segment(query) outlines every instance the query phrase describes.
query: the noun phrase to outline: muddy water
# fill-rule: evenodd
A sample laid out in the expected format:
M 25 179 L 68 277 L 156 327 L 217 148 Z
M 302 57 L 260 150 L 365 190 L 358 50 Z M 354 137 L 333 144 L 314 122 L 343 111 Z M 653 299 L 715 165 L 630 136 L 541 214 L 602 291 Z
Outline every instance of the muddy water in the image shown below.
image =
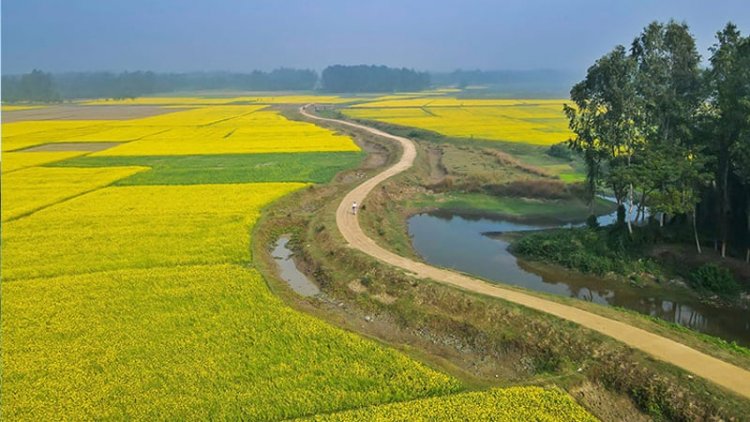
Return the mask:
M 408 220 L 408 227 L 415 250 L 429 263 L 473 274 L 484 278 L 543 292 L 581 299 L 599 304 L 622 307 L 659 318 L 750 347 L 750 311 L 734 308 L 728 309 L 701 302 L 686 292 L 637 287 L 621 282 L 577 275 L 541 265 L 527 263 L 518 259 L 508 252 L 509 242 L 496 236 L 489 237 L 485 233 L 511 232 L 535 230 L 552 226 L 517 223 L 505 220 L 465 216 L 442 212 L 415 215 Z M 600 218 L 600 223 L 607 224 L 613 217 Z
M 320 289 L 300 271 L 298 269 L 292 257 L 292 251 L 287 247 L 290 237 L 286 235 L 280 237 L 277 241 L 274 249 L 272 255 L 278 267 L 281 278 L 288 283 L 291 288 L 297 293 L 303 296 L 314 296 L 320 293 Z

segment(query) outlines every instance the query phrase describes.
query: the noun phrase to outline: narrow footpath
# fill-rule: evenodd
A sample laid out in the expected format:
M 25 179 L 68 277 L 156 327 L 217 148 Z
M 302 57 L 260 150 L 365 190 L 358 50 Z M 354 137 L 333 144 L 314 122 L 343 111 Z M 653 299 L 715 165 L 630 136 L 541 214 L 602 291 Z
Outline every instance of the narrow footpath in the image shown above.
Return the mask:
M 417 152 L 414 143 L 406 138 L 397 136 L 363 125 L 345 121 L 320 117 L 307 112 L 307 105 L 300 108 L 300 112 L 310 119 L 329 122 L 356 128 L 397 142 L 403 150 L 402 158 L 395 164 L 357 186 L 345 196 L 336 211 L 336 220 L 338 228 L 350 246 L 381 261 L 404 270 L 418 277 L 432 280 L 466 290 L 498 298 L 553 315 L 601 333 L 663 361 L 669 363 L 721 386 L 750 400 L 750 371 L 744 369 L 708 355 L 680 343 L 636 327 L 577 308 L 509 289 L 474 278 L 397 255 L 379 246 L 363 232 L 356 217 L 351 211 L 352 202 L 363 203 L 370 191 L 383 181 L 412 167 Z

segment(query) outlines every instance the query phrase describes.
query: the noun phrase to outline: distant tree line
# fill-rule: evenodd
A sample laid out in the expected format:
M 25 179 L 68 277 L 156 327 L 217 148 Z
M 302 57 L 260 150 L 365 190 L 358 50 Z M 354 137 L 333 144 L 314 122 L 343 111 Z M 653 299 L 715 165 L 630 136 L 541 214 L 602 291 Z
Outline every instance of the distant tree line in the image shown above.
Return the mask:
M 6 75 L 2 77 L 2 101 L 7 102 L 50 102 L 86 98 L 111 98 L 115 99 L 132 98 L 150 94 L 183 91 L 221 89 L 247 91 L 306 91 L 315 89 L 322 83 L 322 89 L 328 92 L 387 92 L 423 90 L 430 85 L 429 74 L 406 69 L 394 69 L 383 66 L 330 66 L 324 70 L 321 81 L 316 71 L 284 68 L 277 69 L 269 72 L 255 71 L 248 73 L 213 72 L 197 73 L 160 73 L 141 71 L 116 73 L 110 72 L 84 72 L 51 74 L 36 70 L 24 75 Z
M 328 66 L 322 73 L 321 78 L 322 91 L 337 93 L 381 92 L 420 91 L 430 87 L 430 75 L 426 72 L 419 72 L 411 69 L 401 68 L 390 68 L 385 66 L 363 65 L 348 66 L 342 65 Z
M 711 236 L 724 257 L 732 246 L 738 251 L 743 245 L 750 260 L 750 37 L 743 37 L 735 25 L 730 23 L 718 33 L 706 68 L 702 68 L 694 40 L 687 25 L 671 21 L 667 23 L 650 23 L 628 48 L 620 45 L 599 59 L 589 68 L 585 79 L 573 87 L 570 93 L 573 104 L 564 108 L 574 135 L 568 146 L 582 154 L 587 168 L 586 186 L 590 200 L 604 187 L 615 196 L 617 203 L 624 207 L 628 230 L 632 236 L 634 222 L 646 220 L 646 208 L 658 216 L 652 229 L 657 230 L 668 220 L 692 227 L 696 248 L 701 251 L 699 232 Z
M 34 70 L 30 73 L 18 76 L 2 76 L 2 98 L 3 102 L 31 101 L 34 102 L 54 102 L 62 100 L 60 94 L 51 75 L 38 70 Z
M 522 98 L 558 98 L 567 96 L 570 88 L 581 76 L 575 72 L 562 70 L 541 69 L 527 70 L 463 70 L 459 69 L 451 72 L 441 72 L 431 73 L 431 81 L 438 86 L 454 86 L 460 88 L 482 87 L 481 91 L 476 89 L 471 90 L 471 96 L 486 95 L 493 97 Z
M 109 72 L 84 72 L 53 74 L 35 70 L 28 74 L 3 76 L 2 81 L 2 98 L 4 102 L 32 101 L 37 102 L 52 102 L 70 99 L 91 98 L 133 98 L 149 94 L 182 91 L 216 89 L 266 91 L 291 90 L 313 90 L 319 80 L 316 71 L 281 68 L 269 72 L 257 71 L 246 73 L 212 72 L 208 73 L 159 73 L 143 71 L 115 73 Z

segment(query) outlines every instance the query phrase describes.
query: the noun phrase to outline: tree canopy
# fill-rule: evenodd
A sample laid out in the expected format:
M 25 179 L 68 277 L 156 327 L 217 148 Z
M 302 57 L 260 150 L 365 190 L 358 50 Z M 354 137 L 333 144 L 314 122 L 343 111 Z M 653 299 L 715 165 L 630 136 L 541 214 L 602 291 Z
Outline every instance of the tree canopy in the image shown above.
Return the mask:
M 420 91 L 430 87 L 430 77 L 428 73 L 404 68 L 398 69 L 384 66 L 364 65 L 348 66 L 340 65 L 328 66 L 322 73 L 321 78 L 322 90 L 339 93 L 344 92 L 387 92 Z
M 731 22 L 717 34 L 717 42 L 712 48 L 708 69 L 702 69 L 694 40 L 686 24 L 671 21 L 667 23 L 652 22 L 634 40 L 629 50 L 620 45 L 598 60 L 588 69 L 586 78 L 571 89 L 573 104 L 564 108 L 575 136 L 568 142 L 571 148 L 582 153 L 586 164 L 589 199 L 593 199 L 601 188 L 613 193 L 619 205 L 627 206 L 626 221 L 632 233 L 632 223 L 645 219 L 645 208 L 660 215 L 662 223 L 665 216 L 691 216 L 697 247 L 701 251 L 696 221 L 699 216 L 725 256 L 729 244 L 746 243 L 750 256 L 750 38 L 742 36 Z

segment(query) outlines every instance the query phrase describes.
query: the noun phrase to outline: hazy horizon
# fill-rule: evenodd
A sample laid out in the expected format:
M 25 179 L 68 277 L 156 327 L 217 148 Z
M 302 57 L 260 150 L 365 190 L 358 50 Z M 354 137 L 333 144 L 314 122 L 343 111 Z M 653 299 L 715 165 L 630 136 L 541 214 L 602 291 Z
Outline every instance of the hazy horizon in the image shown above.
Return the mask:
M 233 1 L 186 3 L 173 0 L 96 2 L 92 1 L 7 0 L 2 3 L 2 74 L 24 73 L 36 68 L 52 72 L 149 70 L 159 72 L 189 72 L 212 71 L 244 72 L 286 67 L 320 70 L 330 64 L 380 64 L 436 72 L 448 72 L 456 69 L 509 70 L 551 70 L 582 74 L 592 62 L 618 44 L 627 45 L 650 21 L 674 19 L 688 23 L 704 60 L 717 32 L 731 19 L 744 34 L 750 33 L 750 10 L 743 1 L 725 0 L 712 2 L 667 0 L 656 3 L 644 0 L 609 5 L 590 0 L 575 0 L 567 2 L 513 1 L 499 3 L 487 1 L 459 2 L 390 1 L 365 3 L 336 0 L 314 3 L 299 0 L 251 2 Z

